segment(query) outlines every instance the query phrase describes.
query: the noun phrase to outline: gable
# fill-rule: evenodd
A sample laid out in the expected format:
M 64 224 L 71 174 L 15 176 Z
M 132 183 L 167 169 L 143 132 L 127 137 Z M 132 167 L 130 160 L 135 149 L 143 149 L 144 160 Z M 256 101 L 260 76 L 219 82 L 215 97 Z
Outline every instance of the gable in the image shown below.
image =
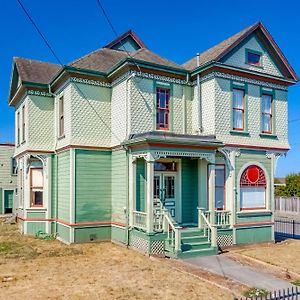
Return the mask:
M 228 65 L 262 73 L 282 78 L 285 77 L 281 69 L 276 63 L 272 53 L 268 51 L 256 33 L 253 33 L 248 37 L 241 43 L 229 52 L 226 56 L 221 59 L 221 62 Z M 247 52 L 252 52 L 261 55 L 261 66 L 255 66 L 247 63 Z
M 118 43 L 112 46 L 111 49 L 122 51 L 124 51 L 133 52 L 138 50 L 141 48 L 134 39 L 130 36 L 127 37 L 123 39 Z
M 10 86 L 9 100 L 11 99 L 17 90 L 21 83 L 21 79 L 19 75 L 18 71 L 16 67 L 16 65 L 14 62 L 13 67 L 12 75 L 11 79 Z

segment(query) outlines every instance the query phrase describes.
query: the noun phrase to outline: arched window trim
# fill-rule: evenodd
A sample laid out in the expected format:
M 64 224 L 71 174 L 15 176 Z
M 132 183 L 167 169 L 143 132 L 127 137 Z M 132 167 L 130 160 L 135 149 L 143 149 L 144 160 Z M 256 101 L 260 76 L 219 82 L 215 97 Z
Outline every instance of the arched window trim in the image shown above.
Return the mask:
M 259 166 L 254 163 L 246 166 L 242 173 L 240 177 L 240 209 L 241 211 L 254 210 L 259 210 L 266 209 L 267 207 L 267 177 L 265 171 Z M 255 207 L 248 207 L 242 206 L 242 196 L 243 198 L 242 190 L 249 189 L 250 191 L 251 187 L 253 189 L 264 189 L 264 203 L 263 205 L 259 205 Z M 251 168 L 254 173 L 257 172 L 257 175 L 249 174 L 249 169 L 251 173 Z M 251 177 L 253 178 L 248 178 Z

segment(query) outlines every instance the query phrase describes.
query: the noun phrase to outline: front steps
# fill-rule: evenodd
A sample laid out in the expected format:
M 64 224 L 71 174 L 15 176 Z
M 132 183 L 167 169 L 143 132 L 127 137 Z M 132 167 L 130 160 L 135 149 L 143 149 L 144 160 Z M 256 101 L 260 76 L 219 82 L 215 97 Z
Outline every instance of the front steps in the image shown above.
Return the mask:
M 215 255 L 219 252 L 216 247 L 212 247 L 210 242 L 209 242 L 207 237 L 204 237 L 203 230 L 196 228 L 181 229 L 181 249 L 178 253 L 174 253 L 170 240 L 165 240 L 165 255 L 169 257 L 179 258 L 183 259 L 198 256 L 204 256 Z

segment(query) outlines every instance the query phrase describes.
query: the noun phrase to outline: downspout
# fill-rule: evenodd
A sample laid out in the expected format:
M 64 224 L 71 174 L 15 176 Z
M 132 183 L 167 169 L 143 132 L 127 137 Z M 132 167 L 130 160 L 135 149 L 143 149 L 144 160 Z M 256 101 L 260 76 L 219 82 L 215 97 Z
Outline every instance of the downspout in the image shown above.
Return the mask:
M 200 75 L 198 72 L 197 77 L 197 93 L 199 105 L 198 106 L 198 121 L 199 121 L 198 125 L 199 129 L 199 133 L 202 133 L 203 131 L 202 111 L 202 101 L 201 90 L 200 79 Z M 201 66 L 200 65 L 200 55 L 198 52 L 196 57 L 197 59 L 197 67 Z
M 56 156 L 56 166 L 55 170 L 56 172 L 56 189 L 55 193 L 56 197 L 55 204 L 55 238 L 57 234 L 57 228 L 58 204 L 58 154 L 56 148 L 57 150 L 57 140 L 56 136 L 57 132 L 55 132 L 55 141 L 54 152 Z M 57 95 L 51 92 L 51 86 L 49 83 L 49 87 L 48 89 L 50 94 L 54 96 L 54 101 L 56 101 L 55 96 Z M 55 115 L 55 123 L 56 121 L 56 114 Z M 51 201 L 52 203 L 52 198 Z M 54 112 L 56 113 L 56 111 Z

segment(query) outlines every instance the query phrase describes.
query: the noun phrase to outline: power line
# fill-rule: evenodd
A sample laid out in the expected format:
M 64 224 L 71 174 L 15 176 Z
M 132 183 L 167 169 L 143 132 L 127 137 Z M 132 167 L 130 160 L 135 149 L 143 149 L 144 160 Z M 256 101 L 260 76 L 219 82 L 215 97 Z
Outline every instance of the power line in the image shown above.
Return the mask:
M 294 119 L 287 122 L 289 123 L 292 123 L 300 121 L 300 118 L 296 118 L 298 119 Z
M 21 1 L 22 0 L 17 0 L 17 1 L 24 12 L 32 24 L 51 52 L 60 65 L 61 65 L 63 69 L 65 66 L 59 58 L 50 44 L 37 25 L 33 19 L 30 15 L 28 11 L 24 6 Z M 109 130 L 116 139 L 121 143 L 121 141 L 118 136 L 114 133 L 109 125 L 107 125 L 100 115 L 91 103 L 84 93 L 76 83 L 77 82 L 73 82 L 77 89 L 80 93 L 83 98 L 84 99 L 85 99 L 96 115 L 105 126 L 105 127 L 109 129 Z

